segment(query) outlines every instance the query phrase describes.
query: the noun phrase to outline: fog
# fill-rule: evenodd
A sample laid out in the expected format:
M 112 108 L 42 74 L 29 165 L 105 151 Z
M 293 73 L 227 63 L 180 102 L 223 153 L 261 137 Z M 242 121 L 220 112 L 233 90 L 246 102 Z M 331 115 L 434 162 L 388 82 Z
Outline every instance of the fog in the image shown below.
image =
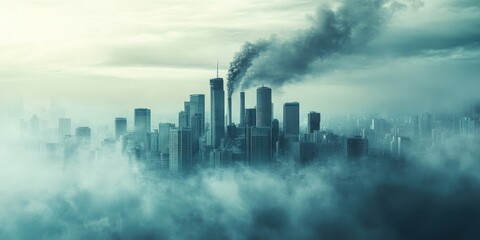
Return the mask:
M 194 174 L 186 176 L 170 176 L 163 173 L 143 171 L 141 162 L 131 161 L 121 156 L 93 158 L 82 154 L 68 159 L 52 158 L 35 150 L 35 142 L 28 139 L 10 123 L 2 122 L 0 152 L 0 239 L 7 239 L 371 239 L 479 239 L 480 233 L 477 227 L 480 223 L 480 185 L 478 171 L 480 169 L 478 139 L 463 137 L 451 140 L 444 147 L 431 149 L 420 155 L 415 154 L 404 162 L 380 159 L 356 162 L 348 162 L 342 158 L 300 167 L 289 161 L 282 162 L 269 169 L 253 169 L 239 165 L 229 169 L 201 170 Z

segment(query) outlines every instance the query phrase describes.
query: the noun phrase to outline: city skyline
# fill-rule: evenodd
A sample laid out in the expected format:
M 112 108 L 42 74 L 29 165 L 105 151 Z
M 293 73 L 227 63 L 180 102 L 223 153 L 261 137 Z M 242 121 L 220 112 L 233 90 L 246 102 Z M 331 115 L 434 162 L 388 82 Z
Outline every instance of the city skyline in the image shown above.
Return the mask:
M 399 239 L 480 239 L 480 80 L 480 0 L 247 0 L 241 1 L 197 0 L 1 0 L 0 10 L 0 239 L 106 239 L 233 239 L 336 239 Z

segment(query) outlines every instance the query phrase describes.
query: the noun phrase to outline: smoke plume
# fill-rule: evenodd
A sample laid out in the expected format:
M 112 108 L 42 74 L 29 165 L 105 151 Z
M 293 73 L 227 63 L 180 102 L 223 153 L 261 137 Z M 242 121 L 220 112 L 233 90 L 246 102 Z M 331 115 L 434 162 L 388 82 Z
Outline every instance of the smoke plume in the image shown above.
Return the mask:
M 298 81 L 305 75 L 309 73 L 311 64 L 318 60 L 347 53 L 362 46 L 375 36 L 394 10 L 405 6 L 397 1 L 385 0 L 342 0 L 331 5 L 319 7 L 316 12 L 315 16 L 311 17 L 312 26 L 287 39 L 280 39 L 274 36 L 267 40 L 260 40 L 256 42 L 247 42 L 235 56 L 229 67 L 228 76 L 228 91 L 230 95 L 238 88 L 245 89 L 262 84 L 267 84 L 271 86 L 281 86 L 286 83 Z

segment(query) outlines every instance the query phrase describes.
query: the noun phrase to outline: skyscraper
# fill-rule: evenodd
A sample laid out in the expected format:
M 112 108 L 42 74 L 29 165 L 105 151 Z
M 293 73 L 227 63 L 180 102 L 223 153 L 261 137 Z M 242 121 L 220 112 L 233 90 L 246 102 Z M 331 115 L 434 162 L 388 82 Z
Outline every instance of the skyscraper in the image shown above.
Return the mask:
M 151 113 L 150 109 L 142 108 L 139 108 L 135 109 L 134 117 L 135 131 L 137 133 L 149 133 L 151 130 Z
M 247 161 L 249 165 L 253 166 L 257 166 L 266 164 L 271 162 L 272 158 L 272 131 L 271 127 L 252 127 L 247 129 L 246 144 Z
M 299 129 L 300 129 L 299 124 L 299 103 L 297 102 L 291 102 L 289 103 L 285 103 L 283 109 L 283 130 L 285 135 L 292 135 L 290 136 L 296 135 L 298 136 L 300 132 Z
M 159 152 L 162 153 L 167 154 L 169 153 L 170 135 L 170 130 L 174 128 L 175 128 L 175 124 L 169 123 L 160 123 L 159 126 Z
M 256 126 L 256 110 L 255 108 L 245 109 L 245 126 L 249 127 L 253 127 Z
M 313 111 L 308 114 L 308 133 L 313 133 L 314 131 L 318 131 L 320 130 L 321 114 L 316 112 L 313 112 Z
M 211 98 L 211 142 L 213 148 L 217 148 L 220 147 L 221 141 L 225 136 L 225 104 L 224 93 L 223 78 L 215 78 L 210 80 Z
M 71 135 L 71 119 L 69 118 L 59 118 L 59 138 L 61 139 L 68 135 Z
M 241 127 L 245 126 L 245 92 L 240 92 L 240 122 L 239 120 L 240 124 Z
M 127 119 L 125 118 L 120 118 L 120 117 L 115 119 L 115 135 L 116 139 L 120 139 L 119 138 L 127 133 Z
M 197 125 L 196 129 L 192 129 L 198 136 L 202 136 L 204 134 L 205 128 L 205 95 L 203 94 L 193 94 L 191 95 L 190 96 L 190 114 L 189 112 L 191 128 L 193 125 L 192 121 L 194 117 L 195 118 L 196 118 L 197 123 L 195 124 Z
M 91 129 L 88 127 L 77 127 L 75 131 L 75 135 L 78 143 L 81 145 L 87 146 L 90 145 L 91 137 Z
M 184 172 L 190 170 L 192 167 L 192 141 L 191 130 L 188 128 L 180 128 L 176 129 L 171 129 L 170 132 L 169 155 L 169 168 L 171 172 Z
M 257 89 L 257 100 L 256 105 L 257 103 L 256 112 L 256 126 L 261 127 L 271 127 L 272 119 L 272 92 L 271 88 L 265 87 L 261 87 Z
M 187 112 L 183 111 L 181 111 L 180 113 L 179 111 L 178 120 L 178 126 L 181 127 L 188 127 L 189 125 L 189 114 Z
M 359 136 L 356 136 L 352 138 L 347 138 L 347 158 L 351 160 L 354 160 L 362 158 L 367 156 L 368 154 L 368 139 L 365 139 Z

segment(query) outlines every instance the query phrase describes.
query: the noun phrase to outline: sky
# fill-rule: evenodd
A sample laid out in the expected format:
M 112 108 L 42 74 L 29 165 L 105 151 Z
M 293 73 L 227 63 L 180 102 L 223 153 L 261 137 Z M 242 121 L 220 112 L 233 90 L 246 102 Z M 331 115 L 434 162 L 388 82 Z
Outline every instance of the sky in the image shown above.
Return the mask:
M 205 93 L 209 102 L 209 79 L 216 76 L 216 64 L 218 60 L 220 77 L 226 78 L 229 65 L 244 43 L 275 38 L 287 42 L 295 39 L 314 24 L 318 9 L 337 9 L 340 3 L 349 4 L 356 1 L 303 1 L 293 0 L 259 1 L 182 0 L 178 1 L 126 0 L 82 1 L 30 0 L 21 1 L 3 0 L 0 4 L 0 91 L 3 101 L 8 98 L 24 98 L 24 104 L 33 106 L 55 99 L 68 106 L 76 106 L 80 113 L 93 110 L 113 114 L 131 114 L 134 107 L 150 107 L 160 120 L 174 118 L 191 93 Z M 283 102 L 300 101 L 302 115 L 311 110 L 330 113 L 398 111 L 429 111 L 458 109 L 478 98 L 480 64 L 480 2 L 472 0 L 434 0 L 430 1 L 404 0 L 400 1 L 385 1 L 392 10 L 381 21 L 374 33 L 364 33 L 368 40 L 358 46 L 342 50 L 309 63 L 307 72 L 296 79 L 274 87 L 275 114 L 280 114 Z M 247 107 L 254 107 L 254 85 L 247 90 Z M 238 91 L 234 97 L 234 106 L 237 105 Z M 234 118 L 238 118 L 238 110 L 234 109 Z M 67 115 L 75 115 L 74 111 L 67 111 Z

